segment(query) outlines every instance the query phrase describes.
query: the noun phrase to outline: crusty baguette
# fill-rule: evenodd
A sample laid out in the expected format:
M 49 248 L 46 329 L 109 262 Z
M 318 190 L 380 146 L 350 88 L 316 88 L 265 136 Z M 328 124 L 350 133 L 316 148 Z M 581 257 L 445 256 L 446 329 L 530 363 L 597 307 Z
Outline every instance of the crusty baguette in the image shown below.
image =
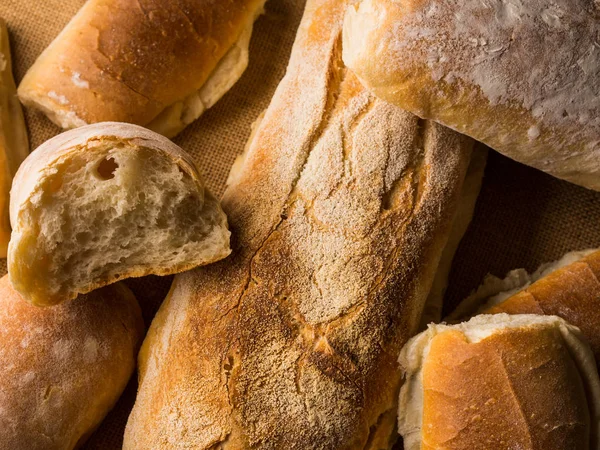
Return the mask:
M 16 88 L 12 73 L 12 67 L 8 31 L 5 21 L 0 17 L 0 257 L 5 259 L 11 232 L 9 216 L 9 195 L 12 179 L 21 163 L 27 156 L 29 149 L 27 133 L 20 103 L 16 95 Z
M 22 165 L 14 179 L 11 201 L 11 220 L 13 228 L 8 255 L 8 271 L 12 283 L 25 299 L 37 305 L 52 305 L 121 279 L 151 274 L 164 275 L 180 272 L 224 258 L 230 253 L 227 220 L 217 200 L 207 191 L 191 158 L 183 150 L 161 135 L 135 125 L 115 123 L 101 123 L 66 132 L 46 142 L 31 154 Z
M 448 240 L 441 257 L 422 315 L 420 329 L 425 329 L 429 323 L 437 323 L 441 321 L 443 314 L 443 302 L 448 283 L 448 279 L 456 251 L 471 222 L 481 187 L 487 159 L 487 148 L 480 144 L 476 144 L 463 185 L 459 202 L 452 225 Z
M 309 0 L 292 52 L 288 70 L 260 124 L 256 128 L 246 156 L 240 162 L 222 201 L 233 229 L 233 257 L 209 267 L 178 275 L 168 296 L 154 320 L 140 354 L 140 388 L 125 432 L 124 449 L 156 448 L 233 449 L 266 448 L 329 449 L 388 449 L 396 438 L 395 425 L 400 376 L 396 360 L 402 345 L 415 332 L 456 209 L 472 146 L 471 140 L 433 123 L 425 121 L 372 97 L 341 63 L 341 24 L 348 0 Z
M 507 450 L 511 449 L 534 450 L 577 450 L 598 449 L 600 382 L 591 351 L 578 329 L 556 316 L 516 315 L 480 315 L 467 322 L 452 326 L 431 324 L 426 331 L 411 339 L 402 351 L 400 359 L 406 380 L 401 389 L 399 417 L 399 431 L 403 436 L 405 450 Z
M 226 93 L 239 78 L 248 64 L 248 49 L 253 23 L 262 10 L 265 0 L 88 0 L 79 12 L 31 67 L 19 86 L 19 96 L 25 105 L 40 109 L 62 128 L 72 128 L 86 124 L 107 121 L 129 122 L 145 126 L 170 137 L 178 133 Z
M 49 308 L 37 308 L 24 301 L 4 276 L 0 282 L 0 450 L 69 450 L 78 447 L 86 440 L 119 398 L 135 368 L 137 351 L 143 338 L 144 326 L 140 308 L 132 292 L 122 283 L 111 285 L 67 303 Z
M 354 8 L 350 8 L 345 25 L 344 58 L 346 63 L 375 94 L 423 118 L 433 120 L 469 135 L 512 158 L 556 176 L 595 190 L 600 190 L 600 58 L 598 38 L 600 27 L 600 3 L 596 0 L 530 0 L 526 1 L 434 0 L 364 0 Z

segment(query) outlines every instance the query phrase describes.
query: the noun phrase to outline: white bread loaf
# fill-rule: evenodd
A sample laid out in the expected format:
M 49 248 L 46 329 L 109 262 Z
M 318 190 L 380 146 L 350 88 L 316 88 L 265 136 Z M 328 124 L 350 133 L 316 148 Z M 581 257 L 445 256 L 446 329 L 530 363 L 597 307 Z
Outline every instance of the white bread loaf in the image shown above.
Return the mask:
M 472 144 L 469 139 L 433 123 L 425 121 L 371 96 L 341 62 L 341 27 L 348 0 L 308 0 L 286 73 L 261 121 L 256 126 L 245 156 L 240 159 L 222 201 L 232 228 L 232 258 L 176 276 L 170 292 L 154 320 L 140 354 L 140 384 L 136 403 L 127 423 L 124 449 L 162 448 L 227 449 L 272 448 L 325 449 L 389 449 L 397 438 L 395 428 L 400 376 L 396 358 L 402 346 L 415 331 L 458 204 Z
M 26 157 L 29 151 L 27 132 L 20 103 L 16 96 L 16 88 L 12 73 L 12 63 L 7 26 L 4 20 L 0 17 L 0 257 L 5 259 L 11 232 L 9 214 L 9 195 L 12 179 L 21 163 Z
M 344 35 L 344 61 L 376 95 L 423 118 L 433 120 L 474 138 L 518 161 L 594 190 L 600 190 L 600 5 L 597 0 L 445 0 L 364 0 L 348 11 Z
M 241 76 L 248 64 L 248 48 L 254 20 L 262 11 L 265 0 L 221 0 L 217 1 L 195 0 L 88 0 L 78 13 L 31 67 L 19 86 L 19 97 L 24 104 L 40 109 L 54 122 L 63 128 L 73 128 L 87 124 L 108 121 L 127 122 L 145 126 L 168 137 L 174 136 L 220 99 Z
M 99 424 L 120 396 L 134 371 L 137 352 L 143 336 L 144 328 L 141 311 L 133 294 L 124 284 L 118 283 L 79 297 L 73 301 L 47 308 L 38 308 L 23 300 L 10 284 L 5 275 L 0 282 L 0 450 L 69 450 L 80 447 Z
M 181 149 L 163 136 L 135 125 L 114 123 L 103 123 L 84 127 L 64 133 L 46 142 L 31 154 L 22 165 L 14 179 L 11 202 L 11 220 L 13 228 L 8 257 L 8 271 L 12 283 L 25 299 L 37 305 L 52 305 L 122 279 L 152 274 L 165 275 L 179 272 L 224 258 L 230 253 L 227 220 L 217 200 L 206 190 L 191 158 Z
M 451 326 L 431 324 L 427 330 L 410 340 L 401 352 L 400 361 L 406 378 L 401 389 L 399 407 L 399 431 L 403 437 L 405 450 L 445 449 L 450 450 L 506 450 L 510 449 L 537 450 L 576 450 L 599 449 L 599 428 L 600 382 L 593 355 L 579 329 L 554 316 L 497 314 L 477 316 L 467 322 Z

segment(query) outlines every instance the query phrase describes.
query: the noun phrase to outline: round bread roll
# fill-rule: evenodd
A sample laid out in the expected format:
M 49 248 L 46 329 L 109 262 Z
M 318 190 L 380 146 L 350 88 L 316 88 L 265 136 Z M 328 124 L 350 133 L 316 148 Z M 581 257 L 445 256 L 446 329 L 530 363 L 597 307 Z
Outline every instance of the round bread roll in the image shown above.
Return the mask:
M 173 274 L 222 259 L 230 253 L 227 220 L 217 200 L 205 189 L 194 163 L 184 151 L 164 137 L 138 126 L 118 123 L 103 123 L 84 127 L 64 133 L 46 142 L 29 156 L 16 174 L 13 185 L 10 210 L 13 229 L 9 246 L 8 269 L 11 282 L 27 301 L 40 306 L 56 304 L 110 283 L 130 277 Z
M 122 283 L 114 284 L 60 305 L 48 308 L 37 308 L 24 301 L 9 283 L 8 277 L 4 276 L 0 281 L 0 450 L 68 450 L 78 447 L 86 440 L 119 398 L 134 370 L 137 351 L 143 337 L 144 327 L 140 309 L 132 292 Z
M 497 314 L 477 316 L 469 321 L 455 325 L 430 325 L 428 329 L 410 340 L 401 352 L 400 362 L 405 374 L 405 382 L 400 392 L 399 413 L 399 432 L 403 436 L 405 449 L 482 449 L 536 449 L 553 450 L 598 448 L 598 435 L 600 384 L 593 355 L 578 329 L 555 316 Z

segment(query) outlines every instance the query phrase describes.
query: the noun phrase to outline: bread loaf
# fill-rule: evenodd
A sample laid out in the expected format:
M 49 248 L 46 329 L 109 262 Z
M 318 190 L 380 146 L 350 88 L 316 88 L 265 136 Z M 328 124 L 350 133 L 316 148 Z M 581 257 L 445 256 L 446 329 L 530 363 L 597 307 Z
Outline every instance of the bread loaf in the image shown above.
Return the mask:
M 267 448 L 330 449 L 388 449 L 393 445 L 400 377 L 396 358 L 402 346 L 415 331 L 453 219 L 469 160 L 471 140 L 372 97 L 343 65 L 341 58 L 341 21 L 349 2 L 344 0 L 309 0 L 298 32 L 288 69 L 233 176 L 222 201 L 233 231 L 232 258 L 178 276 L 152 324 L 140 354 L 139 392 L 125 432 L 124 449 L 158 448 L 231 449 Z
M 137 351 L 143 337 L 144 327 L 140 309 L 134 296 L 124 284 L 118 283 L 79 297 L 75 300 L 49 308 L 37 308 L 24 301 L 4 276 L 0 281 L 0 385 L 0 450 L 69 450 L 81 446 L 99 424 L 120 396 L 134 370 Z
M 69 128 L 104 121 L 127 122 L 145 126 L 169 137 L 174 136 L 220 99 L 240 77 L 248 63 L 248 48 L 254 20 L 262 10 L 265 0 L 139 0 L 88 0 L 78 13 L 31 67 L 19 86 L 19 96 L 25 105 L 40 109 L 60 127 Z
M 403 437 L 405 450 L 445 449 L 450 450 L 501 450 L 516 449 L 531 450 L 598 449 L 600 384 L 592 353 L 577 328 L 554 316 L 516 315 L 480 315 L 465 323 L 452 326 L 431 324 L 426 331 L 411 339 L 402 351 L 400 361 L 405 373 L 405 380 L 400 393 L 399 430 Z
M 11 232 L 9 216 L 9 195 L 12 179 L 21 163 L 26 157 L 29 151 L 27 132 L 20 104 L 16 96 L 16 88 L 12 73 L 12 65 L 8 32 L 5 21 L 0 17 L 0 257 L 5 259 Z
M 25 299 L 37 305 L 52 305 L 121 279 L 151 274 L 164 275 L 175 273 L 224 258 L 230 253 L 227 220 L 217 200 L 207 191 L 191 158 L 180 148 L 164 137 L 135 125 L 112 123 L 102 123 L 69 131 L 49 140 L 32 153 L 22 165 L 14 179 L 11 202 L 11 220 L 13 228 L 8 257 L 8 271 L 12 283 Z
M 600 53 L 598 37 L 600 30 L 600 3 L 596 0 L 530 0 L 526 2 L 501 0 L 482 1 L 478 0 L 364 0 L 349 10 L 345 25 L 344 58 L 346 63 L 375 94 L 423 118 L 433 120 L 466 134 L 518 161 L 594 190 L 600 190 Z

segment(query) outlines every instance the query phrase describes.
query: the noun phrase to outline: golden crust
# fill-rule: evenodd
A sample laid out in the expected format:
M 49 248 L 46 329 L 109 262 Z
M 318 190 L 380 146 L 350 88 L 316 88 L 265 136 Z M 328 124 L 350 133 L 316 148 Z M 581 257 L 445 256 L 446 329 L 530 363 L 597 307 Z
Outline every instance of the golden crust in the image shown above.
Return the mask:
M 424 118 L 433 120 L 470 136 L 516 160 L 591 189 L 600 190 L 600 76 L 596 43 L 600 25 L 600 6 L 595 0 L 536 0 L 514 3 L 504 1 L 450 0 L 441 3 L 433 0 L 364 0 L 355 8 L 350 8 L 345 26 L 344 61 L 376 95 Z
M 140 355 L 140 390 L 126 429 L 124 448 L 303 448 L 390 448 L 395 438 L 393 431 L 400 377 L 396 361 L 401 345 L 414 333 L 452 220 L 469 160 L 471 140 L 435 124 L 426 122 L 372 97 L 342 65 L 340 52 L 342 16 L 349 2 L 341 0 L 309 0 L 286 74 L 255 133 L 247 154 L 222 201 L 233 231 L 233 257 L 206 268 L 179 275 L 153 323 Z
M 131 291 L 121 283 L 107 287 L 58 306 L 49 308 L 38 308 L 24 301 L 4 276 L 0 281 L 0 375 L 0 410 L 1 450 L 39 449 L 54 450 L 72 449 L 83 443 L 119 398 L 135 368 L 135 358 L 144 333 L 144 327 L 141 311 Z
M 252 23 L 264 4 L 264 0 L 182 0 L 172 1 L 150 0 L 89 0 L 30 69 L 19 86 L 19 96 L 24 103 L 40 107 L 65 128 L 106 121 L 126 122 L 147 125 L 166 108 L 200 89 L 223 57 Z

